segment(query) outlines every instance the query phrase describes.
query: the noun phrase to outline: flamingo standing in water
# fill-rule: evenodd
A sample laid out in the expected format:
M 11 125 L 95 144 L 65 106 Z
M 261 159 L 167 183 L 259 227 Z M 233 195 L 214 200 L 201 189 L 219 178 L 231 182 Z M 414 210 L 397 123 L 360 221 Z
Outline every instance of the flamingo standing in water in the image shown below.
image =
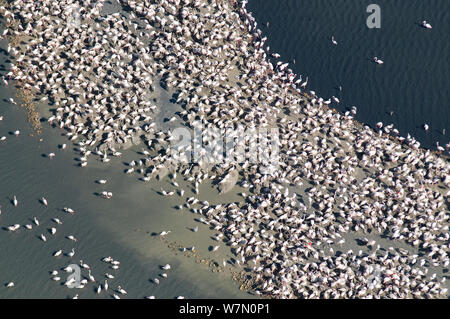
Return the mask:
M 333 37 L 332 35 L 331 40 L 334 45 L 338 45 L 337 41 L 334 39 L 334 35 Z
M 18 206 L 18 202 L 16 197 L 14 194 L 13 203 L 16 208 Z

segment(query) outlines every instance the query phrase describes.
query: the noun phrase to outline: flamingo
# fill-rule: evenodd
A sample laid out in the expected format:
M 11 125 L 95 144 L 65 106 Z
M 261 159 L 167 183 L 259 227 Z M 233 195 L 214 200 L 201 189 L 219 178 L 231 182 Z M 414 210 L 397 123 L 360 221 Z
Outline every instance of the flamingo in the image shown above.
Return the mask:
M 47 207 L 48 205 L 48 203 L 45 197 L 44 198 L 43 196 L 41 200 L 43 204 Z
M 436 141 L 436 145 L 437 149 L 441 152 L 444 152 L 445 151 L 444 147 L 440 146 L 438 141 L 437 143 Z
M 167 264 L 161 267 L 161 268 L 165 270 L 167 270 L 171 269 L 171 268 L 170 264 Z
M 18 205 L 18 201 L 15 195 L 14 194 L 13 203 L 16 208 Z
M 431 24 L 427 23 L 427 22 L 425 19 L 423 22 L 422 20 L 421 26 L 424 28 L 428 29 L 432 29 L 432 28 Z
M 159 234 L 161 237 L 166 235 L 170 233 L 172 231 L 168 230 L 170 231 L 163 231 Z
M 82 262 L 84 261 L 80 260 L 80 266 L 85 269 L 90 269 L 90 266 L 87 264 Z
M 66 238 L 71 240 L 75 242 L 78 240 L 72 235 L 67 236 Z
M 120 286 L 118 286 L 117 289 L 117 291 L 123 295 L 125 295 L 128 293 Z
M 301 88 L 305 88 L 308 83 L 308 77 L 307 77 L 304 83 L 301 84 Z
M 384 63 L 384 62 L 376 57 L 374 57 L 373 60 L 375 63 L 380 64 L 380 65 Z
M 63 210 L 66 212 L 71 214 L 72 215 L 75 213 L 73 209 L 65 207 L 64 208 Z
M 63 269 L 66 273 L 67 272 L 70 273 L 74 271 L 74 269 L 70 266 L 68 266 Z
M 90 268 L 88 271 L 88 275 L 91 282 L 95 282 L 95 278 L 94 277 L 91 273 L 91 272 Z

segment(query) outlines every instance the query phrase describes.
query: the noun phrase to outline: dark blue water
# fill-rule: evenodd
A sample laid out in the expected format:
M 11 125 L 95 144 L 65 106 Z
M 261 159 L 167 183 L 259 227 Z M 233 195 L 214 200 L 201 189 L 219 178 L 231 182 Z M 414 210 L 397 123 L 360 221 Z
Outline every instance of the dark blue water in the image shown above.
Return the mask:
M 375 1 L 357 0 L 250 0 L 246 8 L 256 19 L 258 26 L 268 38 L 267 43 L 272 51 L 281 54 L 281 60 L 292 63 L 288 66 L 296 73 L 309 77 L 309 89 L 326 99 L 333 95 L 340 99 L 342 103 L 334 106 L 341 112 L 354 105 L 358 108 L 357 119 L 372 126 L 380 120 L 386 125 L 392 123 L 404 137 L 409 133 L 421 142 L 422 146 L 435 149 L 437 140 L 442 146 L 450 141 L 450 0 L 376 0 L 381 9 L 381 29 L 369 29 L 365 23 L 369 15 L 366 11 L 368 5 Z M 430 31 L 420 26 L 421 20 L 427 20 L 433 27 Z M 384 61 L 384 65 L 377 65 L 371 61 L 375 55 Z M 427 132 L 422 128 L 425 122 L 431 127 Z M 331 35 L 338 43 L 337 47 L 331 43 Z M 446 135 L 442 134 L 442 129 L 446 129 Z M 342 91 L 337 90 L 342 85 Z

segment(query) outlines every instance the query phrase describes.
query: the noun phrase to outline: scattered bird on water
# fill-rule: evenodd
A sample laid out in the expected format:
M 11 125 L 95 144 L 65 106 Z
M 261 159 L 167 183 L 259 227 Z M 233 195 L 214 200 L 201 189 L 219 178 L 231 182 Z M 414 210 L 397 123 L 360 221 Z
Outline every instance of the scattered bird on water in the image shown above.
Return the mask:
M 39 221 L 36 216 L 35 218 L 34 216 L 33 221 L 38 227 L 39 225 Z
M 15 195 L 14 194 L 13 203 L 16 208 L 18 205 L 18 201 Z
M 160 268 L 163 268 L 161 269 L 167 270 L 171 269 L 171 268 L 170 264 L 166 264 Z
M 14 282 L 10 282 L 6 284 L 6 287 L 10 288 L 15 286 L 15 283 Z
M 64 271 L 70 273 L 74 271 L 74 269 L 70 266 L 66 266 L 68 267 L 63 268 Z
M 73 247 L 71 251 L 67 253 L 67 256 L 71 258 L 75 255 L 75 251 Z
M 333 37 L 332 35 L 331 40 L 334 45 L 338 45 L 337 41 L 334 39 L 334 35 Z
M 45 197 L 42 197 L 41 201 L 43 205 L 45 205 L 47 208 L 48 204 L 48 203 Z
M 8 231 L 12 231 L 13 232 L 17 230 L 18 228 L 19 230 L 20 224 L 14 224 L 16 225 L 9 226 L 7 227 Z
M 82 261 L 84 260 L 80 260 L 80 266 L 85 269 L 90 269 L 90 266 L 87 264 Z
M 75 213 L 74 210 L 70 208 L 64 207 L 64 209 L 63 210 L 68 213 L 72 215 Z
M 9 100 L 12 104 L 17 105 L 17 104 L 13 98 L 9 98 Z
M 60 250 L 56 251 L 53 255 L 55 257 L 57 257 L 61 255 L 62 254 L 62 250 Z
M 428 131 L 429 127 L 427 124 L 424 124 L 423 127 L 425 131 Z
M 373 63 L 374 62 L 381 65 L 382 64 L 385 62 L 381 60 L 376 57 L 374 57 L 373 59 Z

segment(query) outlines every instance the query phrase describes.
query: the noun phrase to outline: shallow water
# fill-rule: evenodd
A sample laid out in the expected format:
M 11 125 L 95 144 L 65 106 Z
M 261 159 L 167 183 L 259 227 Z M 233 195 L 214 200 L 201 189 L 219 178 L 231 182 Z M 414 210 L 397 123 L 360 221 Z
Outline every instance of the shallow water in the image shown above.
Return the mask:
M 450 92 L 449 88 L 450 50 L 448 35 L 450 28 L 450 6 L 447 0 L 422 1 L 418 0 L 381 0 L 376 2 L 365 0 L 317 0 L 313 1 L 301 0 L 274 1 L 268 0 L 250 0 L 246 8 L 252 12 L 270 47 L 271 51 L 280 53 L 282 62 L 290 62 L 289 66 L 295 73 L 303 75 L 303 81 L 309 76 L 308 89 L 327 99 L 334 95 L 341 100 L 341 104 L 333 106 L 342 111 L 355 105 L 358 109 L 356 119 L 373 126 L 379 121 L 388 124 L 393 123 L 404 137 L 409 133 L 420 141 L 423 146 L 435 149 L 436 141 L 443 145 L 450 141 Z M 366 20 L 369 15 L 365 10 L 370 3 L 377 3 L 381 9 L 381 29 L 369 29 L 366 25 Z M 426 30 L 418 25 L 425 19 L 433 26 L 432 30 Z M 377 65 L 370 60 L 375 56 L 384 61 L 384 65 Z M 430 126 L 428 133 L 422 129 L 424 122 Z M 336 47 L 331 42 L 331 35 L 339 43 Z M 443 129 L 447 131 L 445 136 L 441 134 Z M 342 91 L 337 90 L 342 85 Z

